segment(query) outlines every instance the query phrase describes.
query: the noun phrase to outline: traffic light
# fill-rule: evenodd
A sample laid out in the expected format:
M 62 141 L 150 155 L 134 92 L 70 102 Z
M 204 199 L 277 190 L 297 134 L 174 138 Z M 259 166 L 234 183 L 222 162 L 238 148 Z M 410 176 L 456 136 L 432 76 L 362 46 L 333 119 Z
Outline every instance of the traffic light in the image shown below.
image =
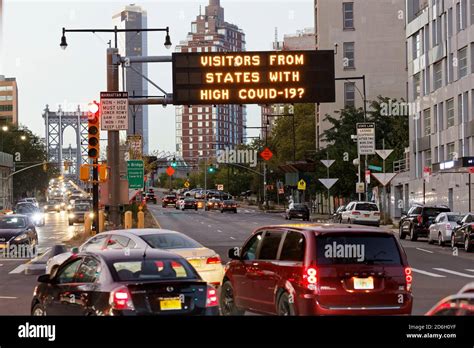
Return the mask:
M 93 103 L 89 104 L 88 127 L 88 154 L 89 158 L 96 160 L 100 154 L 100 127 L 99 104 L 94 101 Z
M 171 167 L 176 168 L 177 166 L 176 158 L 174 156 L 171 163 Z
M 209 174 L 210 173 L 214 173 L 215 171 L 215 169 L 212 164 L 211 164 L 208 169 Z
M 89 166 L 85 165 L 81 165 L 80 168 L 80 180 L 83 181 L 89 181 L 90 177 L 90 175 Z
M 108 177 L 107 166 L 104 164 L 100 164 L 98 168 L 99 180 L 101 182 L 106 182 Z

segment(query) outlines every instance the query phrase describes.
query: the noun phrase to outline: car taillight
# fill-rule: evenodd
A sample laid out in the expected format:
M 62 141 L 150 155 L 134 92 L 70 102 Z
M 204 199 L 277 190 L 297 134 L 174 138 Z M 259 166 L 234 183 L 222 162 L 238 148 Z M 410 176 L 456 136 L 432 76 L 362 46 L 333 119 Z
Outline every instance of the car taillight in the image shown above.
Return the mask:
M 374 212 L 374 216 L 380 216 L 380 212 Z
M 419 224 L 421 224 L 423 219 L 421 215 L 419 215 L 418 217 L 417 215 L 417 220 Z
M 405 269 L 405 273 L 406 285 L 407 291 L 411 291 L 412 281 L 413 280 L 412 273 L 412 269 L 410 267 L 406 267 Z
M 220 256 L 216 255 L 208 258 L 207 259 L 206 264 L 220 264 L 221 262 Z
M 360 215 L 361 213 L 357 211 L 352 211 L 352 215 Z
M 132 301 L 131 296 L 127 288 L 125 287 L 121 287 L 111 292 L 109 302 L 112 308 L 118 310 L 134 310 L 134 306 Z
M 218 302 L 217 293 L 216 289 L 212 287 L 208 287 L 207 292 L 207 296 L 206 307 L 211 307 L 218 306 Z
M 307 267 L 305 270 L 303 275 L 304 287 L 310 290 L 314 290 L 316 289 L 317 279 L 317 269 L 313 266 L 311 267 Z

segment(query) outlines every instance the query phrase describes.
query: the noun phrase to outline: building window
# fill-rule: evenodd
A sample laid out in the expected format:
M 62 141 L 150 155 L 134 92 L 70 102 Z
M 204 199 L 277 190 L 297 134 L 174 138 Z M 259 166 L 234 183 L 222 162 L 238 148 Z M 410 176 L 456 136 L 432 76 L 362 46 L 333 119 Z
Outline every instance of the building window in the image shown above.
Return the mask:
M 448 83 L 449 83 L 453 82 L 454 68 L 454 55 L 452 52 L 449 56 L 448 67 L 447 72 L 448 74 L 447 79 Z
M 474 0 L 470 0 L 470 24 L 473 25 L 474 25 Z
M 447 128 L 454 126 L 455 117 L 454 106 L 454 97 L 446 102 L 447 108 L 447 123 L 446 121 Z
M 413 60 L 419 58 L 422 54 L 422 48 L 421 35 L 421 31 L 418 31 L 413 37 L 413 43 L 412 47 L 413 51 Z
M 5 112 L 12 111 L 13 109 L 13 105 L 0 105 L 0 112 Z
M 440 103 L 438 107 L 438 128 L 440 131 L 444 129 L 444 103 Z
M 413 94 L 415 100 L 421 96 L 421 88 L 420 77 L 420 73 L 419 73 L 413 76 Z
M 438 116 L 439 118 L 438 111 L 438 105 L 434 105 L 433 126 L 433 133 L 437 133 L 438 131 Z
M 348 82 L 344 84 L 344 92 L 345 100 L 344 98 L 345 106 L 348 107 L 355 107 L 355 83 L 351 82 Z
M 467 55 L 467 45 L 466 47 L 458 51 L 458 77 L 461 78 L 467 76 L 468 72 Z
M 458 33 L 461 29 L 462 28 L 461 23 L 461 8 L 460 3 L 457 3 L 456 6 L 456 28 Z
M 343 64 L 345 69 L 351 69 L 355 68 L 355 57 L 354 46 L 354 42 L 346 42 L 344 43 L 343 44 L 343 52 L 344 62 Z
M 438 62 L 439 63 L 434 64 L 433 71 L 434 76 L 433 78 L 434 88 L 435 90 L 441 88 L 442 86 L 442 76 L 443 78 L 442 69 L 442 61 Z
M 424 152 L 425 161 L 424 162 L 425 167 L 427 167 L 431 168 L 432 164 L 432 157 L 431 150 L 428 150 Z
M 453 159 L 457 158 L 455 151 L 455 144 L 454 142 L 452 143 L 447 144 L 447 160 L 450 161 L 455 160 Z
M 461 3 L 461 30 L 463 30 L 467 28 L 467 0 L 461 0 L 460 5 Z
M 453 33 L 453 9 L 451 8 L 450 7 L 448 11 L 447 24 L 448 28 L 447 29 L 449 38 L 452 37 Z
M 427 136 L 431 134 L 431 114 L 430 109 L 427 109 L 423 111 L 423 118 L 424 132 L 424 136 Z
M 354 7 L 353 9 L 354 3 L 352 2 L 346 2 L 348 3 L 343 3 L 343 29 L 354 29 Z

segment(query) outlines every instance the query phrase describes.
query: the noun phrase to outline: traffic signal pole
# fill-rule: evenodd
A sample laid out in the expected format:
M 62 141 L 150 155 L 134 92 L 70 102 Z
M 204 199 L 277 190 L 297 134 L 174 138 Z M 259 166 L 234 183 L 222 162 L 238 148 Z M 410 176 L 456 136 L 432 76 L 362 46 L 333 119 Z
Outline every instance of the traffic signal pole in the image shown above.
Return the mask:
M 93 164 L 93 188 L 92 192 L 93 198 L 93 229 L 95 233 L 99 233 L 99 185 L 98 180 L 99 182 L 98 167 L 98 159 L 94 159 Z
M 107 154 L 108 164 L 110 168 L 110 178 L 108 181 L 109 205 L 110 209 L 109 210 L 110 217 L 109 219 L 115 227 L 120 225 L 119 201 L 120 193 L 120 181 L 119 162 L 120 164 L 119 151 L 120 146 L 119 139 L 119 131 L 108 131 L 108 143 Z M 118 48 L 107 48 L 107 91 L 112 92 L 119 91 L 119 62 L 114 62 L 114 57 L 118 57 Z

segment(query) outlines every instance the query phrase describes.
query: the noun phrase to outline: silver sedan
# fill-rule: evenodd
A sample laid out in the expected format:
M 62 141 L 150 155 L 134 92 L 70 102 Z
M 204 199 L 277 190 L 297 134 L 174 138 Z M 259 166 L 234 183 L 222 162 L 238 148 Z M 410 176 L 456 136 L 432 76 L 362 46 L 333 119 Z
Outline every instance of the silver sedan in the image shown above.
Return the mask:
M 434 222 L 430 225 L 429 229 L 428 242 L 431 244 L 437 242 L 438 245 L 443 246 L 445 243 L 450 241 L 452 232 L 457 225 L 457 221 L 461 220 L 464 215 L 460 213 L 448 212 L 443 212 L 436 216 Z

